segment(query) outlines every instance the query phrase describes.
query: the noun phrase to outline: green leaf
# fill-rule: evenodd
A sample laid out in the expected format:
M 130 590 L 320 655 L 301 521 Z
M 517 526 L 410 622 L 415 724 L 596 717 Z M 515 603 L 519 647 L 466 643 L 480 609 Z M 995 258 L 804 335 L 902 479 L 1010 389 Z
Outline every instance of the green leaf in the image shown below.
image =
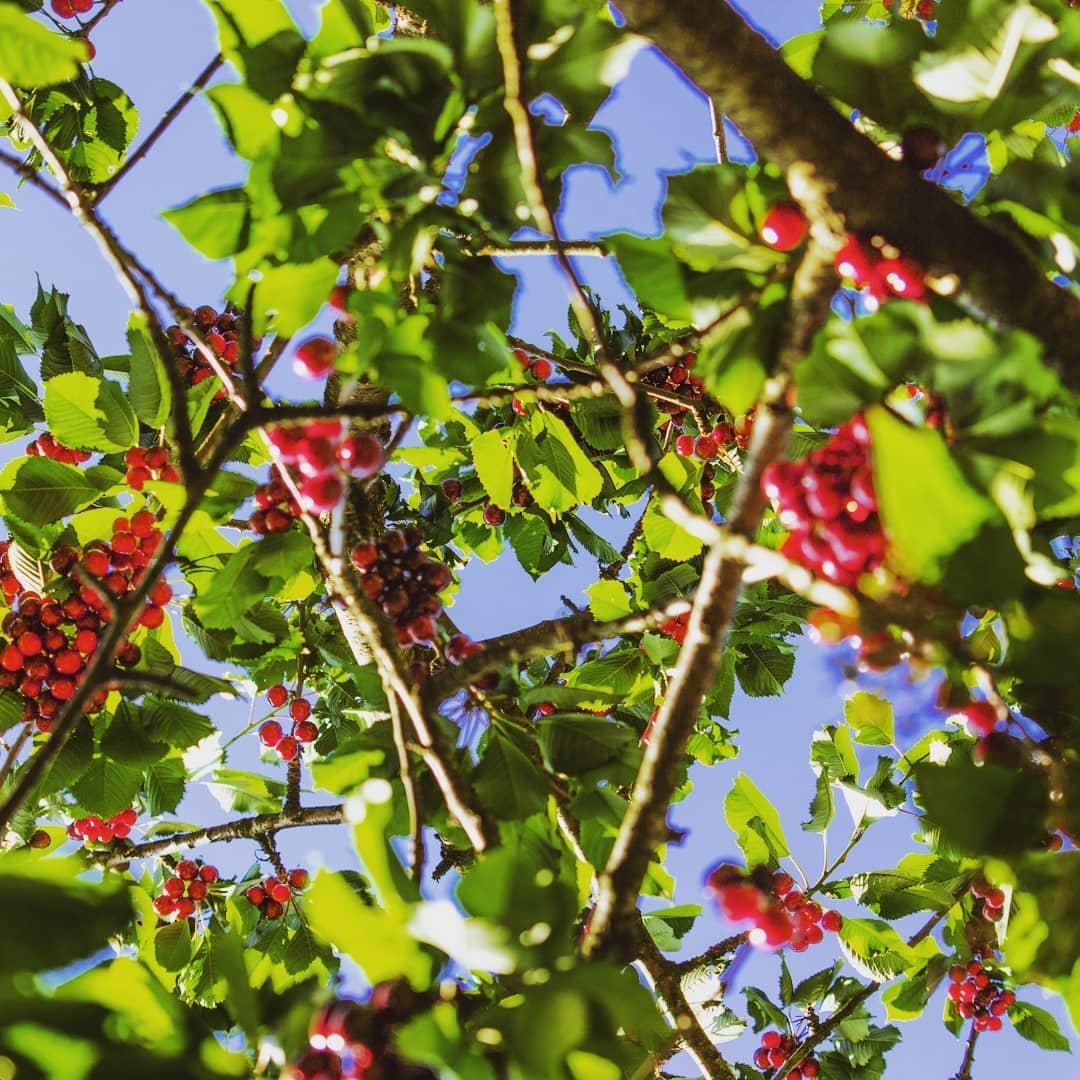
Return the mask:
M 603 477 L 575 440 L 565 422 L 552 413 L 537 410 L 532 415 L 532 438 L 518 437 L 517 460 L 525 475 L 531 492 L 539 506 L 557 513 L 573 509 L 577 505 L 589 503 L 599 495 L 603 486 Z
M 914 768 L 919 800 L 925 808 L 927 820 L 934 825 L 950 848 L 963 854 L 991 854 L 1006 855 L 1037 847 L 1041 837 L 1045 836 L 1048 795 L 1045 779 L 1037 773 L 990 762 L 976 766 L 966 749 L 956 748 L 945 765 L 921 764 Z
M 693 310 L 684 276 L 684 268 L 673 252 L 671 240 L 667 237 L 648 239 L 625 233 L 619 233 L 606 239 L 606 243 L 615 256 L 628 283 L 640 302 L 669 325 L 684 326 L 693 322 Z
M 681 941 L 692 928 L 697 918 L 702 912 L 701 906 L 696 904 L 684 904 L 644 913 L 642 917 L 646 927 L 657 944 L 664 951 L 674 952 L 679 949 Z
M 0 77 L 16 86 L 28 89 L 53 85 L 73 79 L 79 74 L 81 64 L 88 60 L 88 49 L 84 41 L 52 31 L 9 4 L 0 6 Z
M 272 813 L 279 809 L 286 792 L 286 786 L 283 782 L 251 773 L 222 768 L 215 771 L 212 781 L 208 786 L 210 792 L 225 810 L 243 813 Z
M 810 818 L 802 824 L 803 831 L 823 833 L 832 822 L 835 812 L 834 803 L 829 775 L 826 770 L 822 770 L 816 778 L 815 794 L 810 804 L 809 810 Z
M 44 859 L 31 849 L 21 849 L 0 855 L 0 916 L 7 925 L 19 928 L 0 952 L 0 974 L 24 971 L 45 971 L 83 958 L 103 947 L 110 936 L 120 931 L 131 920 L 132 910 L 124 884 L 118 876 L 108 875 L 97 881 L 81 880 L 86 868 L 83 859 L 51 855 Z
M 794 988 L 791 995 L 791 999 L 795 1004 L 813 1005 L 819 1002 L 831 986 L 840 968 L 837 963 L 802 979 Z
M 117 384 L 105 379 L 98 379 L 81 372 L 70 372 L 53 377 L 46 383 L 44 405 L 46 419 L 53 435 L 63 444 L 82 450 L 113 452 L 125 451 L 138 441 L 138 421 L 128 398 Z
M 475 774 L 476 791 L 482 802 L 497 819 L 520 820 L 540 811 L 546 806 L 549 790 L 546 778 L 527 756 L 508 738 L 496 731 L 488 741 Z
M 1008 1010 L 1009 1018 L 1018 1034 L 1045 1050 L 1072 1052 L 1070 1040 L 1061 1033 L 1057 1020 L 1051 1013 L 1039 1007 L 1026 1002 L 1016 1001 Z
M 657 501 L 651 500 L 645 511 L 643 519 L 643 532 L 650 549 L 661 558 L 681 562 L 688 560 L 699 554 L 704 546 L 702 540 L 693 535 L 666 515 Z
M 748 865 L 752 866 L 765 864 L 789 855 L 789 850 L 779 814 L 773 805 L 746 774 L 739 773 L 725 798 L 724 807 L 725 820 L 735 834 L 740 847 L 746 857 Z
M 602 579 L 589 586 L 586 591 L 589 597 L 589 607 L 596 619 L 602 621 L 617 620 L 630 614 L 632 609 L 624 586 L 616 580 Z
M 135 311 L 130 318 L 127 333 L 128 344 L 131 351 L 129 393 L 131 405 L 139 419 L 149 427 L 160 428 L 169 416 L 171 401 L 171 388 L 163 364 L 147 327 L 145 316 Z
M 88 811 L 103 817 L 109 817 L 130 806 L 141 786 L 142 776 L 140 770 L 121 765 L 103 757 L 96 757 L 74 786 L 73 791 L 79 803 Z
M 353 960 L 361 969 L 371 983 L 404 977 L 417 989 L 426 989 L 431 977 L 431 962 L 399 918 L 383 910 L 365 905 L 341 875 L 323 870 L 317 875 L 304 900 L 304 909 L 312 930 L 322 939 Z
M 207 258 L 216 260 L 230 257 L 246 247 L 250 220 L 250 210 L 246 191 L 242 188 L 227 188 L 203 194 L 183 205 L 163 213 L 164 219 L 174 226 L 188 243 Z
M 778 696 L 782 694 L 784 685 L 793 673 L 795 657 L 792 648 L 764 640 L 759 643 L 748 643 L 739 645 L 735 670 L 740 686 L 749 697 Z
M 747 1010 L 753 1022 L 753 1030 L 756 1032 L 768 1027 L 774 1027 L 786 1034 L 790 1029 L 790 1023 L 785 1013 L 769 1000 L 763 991 L 755 987 L 749 986 L 742 989 L 747 1001 Z
M 892 704 L 876 694 L 864 691 L 859 691 L 847 699 L 844 706 L 844 720 L 855 730 L 855 741 L 865 745 L 884 746 L 892 745 L 895 738 L 895 728 Z
M 612 720 L 587 714 L 561 713 L 538 720 L 539 742 L 546 767 L 555 772 L 570 775 L 581 775 L 617 757 L 635 738 L 635 733 L 627 727 Z
M 287 336 L 295 333 L 311 322 L 325 305 L 337 278 L 338 268 L 330 259 L 321 259 L 316 262 L 262 267 L 255 295 L 254 329 L 256 333 L 263 333 L 268 326 L 279 336 Z M 248 287 L 246 282 L 242 285 L 246 293 Z
M 0 474 L 0 489 L 5 511 L 33 525 L 47 525 L 87 506 L 98 498 L 100 491 L 83 470 L 43 457 L 25 457 L 10 462 Z
M 974 537 L 984 524 L 998 516 L 992 502 L 969 486 L 940 433 L 933 429 L 912 427 L 879 405 L 867 409 L 866 416 L 872 439 L 875 486 L 881 519 L 889 544 L 889 562 L 906 578 L 934 583 L 940 578 L 940 561 Z
M 516 433 L 512 427 L 487 430 L 471 440 L 470 448 L 477 476 L 489 499 L 495 506 L 506 509 L 512 506 L 512 496 L 514 484 L 514 448 L 516 441 Z
M 181 758 L 173 755 L 151 765 L 145 770 L 143 782 L 147 811 L 154 816 L 175 812 L 184 794 L 188 777 L 187 771 Z
M 889 924 L 880 920 L 846 918 L 837 934 L 841 950 L 848 961 L 861 975 L 880 981 L 884 981 L 910 968 L 917 958 L 915 953 Z
M 191 932 L 186 918 L 163 926 L 154 934 L 154 956 L 157 963 L 167 972 L 174 973 L 181 971 L 191 959 Z
M 622 408 L 614 397 L 600 397 L 581 401 L 575 401 L 571 406 L 571 416 L 586 442 L 595 449 L 605 451 L 621 449 L 625 444 Z

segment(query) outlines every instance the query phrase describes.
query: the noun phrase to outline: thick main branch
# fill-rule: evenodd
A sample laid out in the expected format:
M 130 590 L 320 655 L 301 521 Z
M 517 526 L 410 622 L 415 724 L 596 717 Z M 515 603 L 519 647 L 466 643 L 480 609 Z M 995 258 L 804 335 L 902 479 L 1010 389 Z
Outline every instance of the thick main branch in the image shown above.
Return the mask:
M 954 272 L 971 303 L 991 318 L 1032 333 L 1046 344 L 1047 358 L 1073 390 L 1080 390 L 1080 365 L 1073 362 L 1076 341 L 1080 340 L 1080 299 L 1051 283 L 1039 266 L 1011 240 L 958 205 L 949 194 L 888 157 L 863 135 L 814 87 L 794 73 L 779 54 L 728 3 L 699 0 L 625 0 L 619 6 L 632 29 L 651 38 L 749 138 L 760 155 L 785 169 L 800 161 L 813 163 L 820 178 L 832 188 L 831 205 L 844 216 L 849 231 L 881 234 L 936 272 Z

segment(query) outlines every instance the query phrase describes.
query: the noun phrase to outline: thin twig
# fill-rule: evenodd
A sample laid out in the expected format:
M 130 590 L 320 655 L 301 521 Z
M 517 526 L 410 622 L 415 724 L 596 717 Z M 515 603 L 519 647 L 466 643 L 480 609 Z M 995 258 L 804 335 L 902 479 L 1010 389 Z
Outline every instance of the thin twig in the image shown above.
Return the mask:
M 80 36 L 87 37 L 93 28 L 106 18 L 111 12 L 123 0 L 104 0 L 102 8 L 89 20 L 81 26 L 80 32 Z
M 129 155 L 124 163 L 114 175 L 95 190 L 95 206 L 99 205 L 128 173 L 135 166 L 146 156 L 184 109 L 207 84 L 225 60 L 219 52 L 206 66 L 195 79 L 189 88 L 182 93 L 163 115 L 160 121 L 135 150 Z
M 971 1080 L 974 1061 L 974 1055 L 976 1042 L 980 1033 L 978 1028 L 972 1025 L 967 1041 L 960 1069 L 953 1080 Z
M 70 209 L 69 203 L 62 193 L 42 178 L 38 171 L 32 166 L 0 148 L 0 162 L 7 166 L 14 172 L 50 199 L 62 206 L 65 210 Z
M 33 723 L 25 723 L 12 744 L 0 769 L 0 788 L 1 788 L 14 767 L 19 754 L 31 735 L 33 727 Z

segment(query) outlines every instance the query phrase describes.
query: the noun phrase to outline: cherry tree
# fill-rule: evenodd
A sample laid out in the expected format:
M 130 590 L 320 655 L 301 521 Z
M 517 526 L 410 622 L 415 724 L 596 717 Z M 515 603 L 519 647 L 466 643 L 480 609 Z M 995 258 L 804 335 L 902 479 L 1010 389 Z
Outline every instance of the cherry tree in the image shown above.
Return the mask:
M 967 1080 L 1005 1026 L 1049 1052 L 1070 1044 L 1036 996 L 1049 989 L 1080 1014 L 1077 818 L 1080 480 L 1078 210 L 1070 137 L 1079 130 L 1080 13 L 1061 0 L 824 0 L 820 29 L 775 50 L 729 3 L 668 0 L 415 0 L 404 10 L 365 0 L 325 0 L 315 32 L 303 35 L 280 0 L 210 0 L 218 54 L 141 138 L 136 105 L 121 86 L 94 75 L 94 27 L 126 15 L 120 0 L 0 1 L 0 163 L 85 229 L 128 296 L 127 353 L 101 356 L 57 288 L 41 285 L 29 311 L 0 305 L 0 425 L 12 459 L 0 473 L 0 908 L 11 931 L 0 957 L 0 1076 L 551 1078 L 590 1080 L 686 1074 L 721 1080 L 881 1077 L 907 1022 L 933 1011 L 958 1039 L 954 1077 Z M 567 168 L 614 166 L 610 137 L 590 123 L 636 51 L 652 42 L 713 102 L 717 161 L 669 179 L 659 235 L 564 236 L 556 223 Z M 806 822 L 788 821 L 766 795 L 770 777 L 714 768 L 738 755 L 739 698 L 783 694 L 800 638 L 847 649 L 855 675 L 894 670 L 937 681 L 933 723 L 909 738 L 880 681 L 855 686 L 805 748 L 815 787 Z M 194 251 L 235 269 L 225 297 L 185 297 L 108 218 L 129 173 L 196 96 L 207 100 L 247 177 L 234 187 L 200 175 L 201 196 L 164 214 Z M 469 563 L 507 556 L 539 580 L 561 563 L 591 571 L 586 606 L 485 640 L 463 634 L 444 605 Z M 673 807 L 697 784 L 719 785 L 740 855 L 700 867 L 699 905 L 672 904 Z M 569 332 L 530 342 L 507 336 L 516 285 L 497 260 L 529 255 L 555 260 L 569 307 Z M 288 865 L 280 834 L 315 826 L 345 835 L 362 869 Z M 577 272 L 587 256 L 616 264 L 637 302 L 613 312 Z M 874 863 L 877 823 L 903 812 L 915 825 L 907 855 Z M 958 147 L 976 139 L 986 182 L 963 198 L 950 186 Z M 789 831 L 835 838 L 817 877 L 793 860 Z M 177 809 L 196 780 L 213 785 L 220 819 L 186 824 Z M 740 985 L 738 967 L 753 951 L 775 966 L 778 989 Z M 282 362 L 310 383 L 307 401 L 270 390 Z M 715 944 L 696 956 L 674 955 L 693 926 L 717 927 Z M 803 978 L 795 957 L 827 943 L 831 962 Z M 223 700 L 249 716 L 239 735 L 218 723 Z M 754 164 L 729 160 L 730 130 L 750 140 Z M 543 94 L 562 106 L 562 123 L 543 122 L 531 106 Z M 237 742 L 262 754 L 257 771 L 235 767 Z M 621 549 L 589 523 L 625 523 Z M 690 992 L 702 974 L 717 986 L 706 1002 Z M 849 869 L 855 847 L 876 870 Z M 33 274 L 33 251 L 8 254 Z M 333 311 L 333 337 L 311 330 Z

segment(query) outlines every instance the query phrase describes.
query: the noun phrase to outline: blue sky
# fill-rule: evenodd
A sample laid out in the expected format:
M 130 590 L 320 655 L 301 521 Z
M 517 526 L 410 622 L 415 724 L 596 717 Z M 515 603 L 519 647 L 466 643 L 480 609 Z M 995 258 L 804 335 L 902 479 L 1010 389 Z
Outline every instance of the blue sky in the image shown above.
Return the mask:
M 672 821 L 690 831 L 684 847 L 672 850 L 669 867 L 678 877 L 678 902 L 700 902 L 703 868 L 736 852 L 722 817 L 722 801 L 735 772 L 745 770 L 779 806 L 798 857 L 812 878 L 821 867 L 820 839 L 798 830 L 814 788 L 806 760 L 811 731 L 840 719 L 843 704 L 834 665 L 826 653 L 808 644 L 800 648 L 794 678 L 784 699 L 736 699 L 731 723 L 740 730 L 741 759 L 708 771 L 697 769 L 695 794 L 675 809 Z M 559 222 L 568 239 L 623 229 L 654 233 L 666 175 L 714 158 L 708 103 L 654 50 L 639 52 L 627 76 L 595 119 L 616 140 L 618 177 L 614 181 L 594 169 L 580 169 L 568 180 Z M 230 281 L 227 266 L 208 263 L 190 250 L 157 214 L 212 187 L 240 181 L 244 168 L 230 157 L 208 107 L 196 102 L 108 200 L 105 214 L 124 240 L 138 249 L 172 289 L 192 304 L 216 302 Z M 71 315 L 86 326 L 101 353 L 125 351 L 126 298 L 77 224 L 27 186 L 16 192 L 12 177 L 0 173 L 0 188 L 16 195 L 18 211 L 0 209 L 0 299 L 25 314 L 39 279 L 72 294 Z M 145 131 L 216 52 L 211 18 L 198 0 L 124 4 L 95 31 L 96 74 L 122 84 L 142 110 Z M 452 613 L 464 630 L 479 638 L 535 622 L 561 611 L 561 594 L 579 598 L 595 567 L 559 567 L 534 584 L 510 556 L 490 566 L 469 566 Z M 548 259 L 518 260 L 521 286 L 511 330 L 539 343 L 548 329 L 563 330 L 566 299 L 564 285 Z M 890 1054 L 893 1076 L 950 1076 L 958 1067 L 963 1047 L 940 1025 L 937 999 L 925 1019 L 905 1028 L 905 1043 Z M 981 1040 L 976 1069 L 978 1080 L 1001 1080 L 1036 1067 L 1044 1080 L 1065 1080 L 1077 1074 L 1070 1060 L 1027 1044 L 1009 1029 Z M 808 0 L 746 0 L 742 8 L 777 42 L 818 26 L 817 4 Z M 852 870 L 886 868 L 909 848 L 913 822 L 902 816 L 877 826 L 849 861 Z M 339 864 L 350 857 L 331 829 L 308 829 L 281 836 L 287 864 Z M 628 299 L 616 270 L 599 259 L 581 259 L 579 270 L 609 304 Z M 686 941 L 687 950 L 695 953 L 731 931 L 708 913 Z M 201 792 L 184 801 L 180 818 L 207 822 L 224 817 L 216 804 Z M 754 957 L 741 979 L 774 990 L 778 964 L 769 957 Z M 795 975 L 820 969 L 832 958 L 824 944 L 791 961 Z M 237 703 L 214 712 L 228 736 L 246 723 L 247 707 Z M 224 868 L 246 868 L 249 851 L 239 845 L 212 853 Z M 291 0 L 289 5 L 305 29 L 314 26 L 315 0 Z M 258 758 L 252 735 L 232 765 L 253 768 Z M 847 824 L 841 808 L 829 842 L 834 853 L 843 846 Z M 628 525 L 604 518 L 604 533 L 619 543 Z M 912 692 L 914 720 L 927 719 L 917 689 Z M 746 1061 L 758 1040 L 746 1035 L 737 1046 Z M 1037 989 L 1021 996 L 1047 1006 Z M 0 455 L 21 450 L 22 441 L 0 449 Z M 1051 1007 L 1069 1029 L 1061 1008 Z

